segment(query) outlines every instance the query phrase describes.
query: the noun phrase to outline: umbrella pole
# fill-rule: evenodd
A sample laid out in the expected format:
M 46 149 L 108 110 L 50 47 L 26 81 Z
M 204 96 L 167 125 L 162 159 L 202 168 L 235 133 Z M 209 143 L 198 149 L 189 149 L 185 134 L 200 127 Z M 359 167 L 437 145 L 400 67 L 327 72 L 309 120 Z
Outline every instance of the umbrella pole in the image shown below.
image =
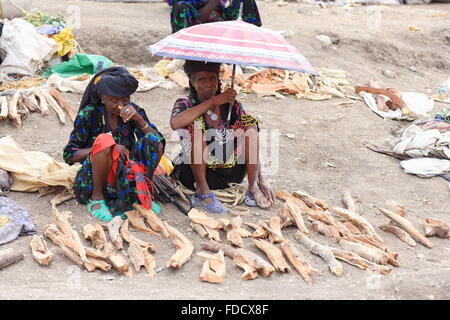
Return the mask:
M 236 64 L 233 64 L 233 67 L 231 79 L 231 89 L 234 89 L 234 84 L 236 69 Z M 231 116 L 232 106 L 229 106 L 228 111 L 228 115 L 227 119 L 226 126 L 227 128 L 230 123 Z

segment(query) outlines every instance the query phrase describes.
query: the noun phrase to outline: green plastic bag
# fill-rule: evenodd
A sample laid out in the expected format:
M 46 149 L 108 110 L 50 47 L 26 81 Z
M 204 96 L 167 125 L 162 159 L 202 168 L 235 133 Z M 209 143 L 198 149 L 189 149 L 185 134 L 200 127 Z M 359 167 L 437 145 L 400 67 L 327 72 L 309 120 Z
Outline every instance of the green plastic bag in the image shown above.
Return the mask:
M 112 61 L 105 57 L 99 55 L 83 54 L 76 54 L 70 61 L 64 62 L 58 64 L 49 70 L 48 70 L 43 73 L 43 77 L 47 78 L 54 73 L 64 78 L 67 78 L 80 75 L 86 74 L 90 74 L 92 75 L 106 68 L 113 66 L 114 64 Z

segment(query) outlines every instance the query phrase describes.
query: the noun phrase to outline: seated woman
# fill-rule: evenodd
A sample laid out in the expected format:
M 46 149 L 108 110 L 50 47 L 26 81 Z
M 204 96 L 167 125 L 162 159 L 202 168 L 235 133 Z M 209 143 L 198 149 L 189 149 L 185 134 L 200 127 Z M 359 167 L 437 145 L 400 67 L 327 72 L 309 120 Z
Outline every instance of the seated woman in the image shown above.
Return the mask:
M 258 129 L 257 120 L 245 112 L 241 104 L 235 100 L 236 90 L 228 89 L 221 94 L 219 78 L 220 64 L 195 61 L 186 61 L 184 69 L 189 78 L 190 90 L 190 95 L 176 100 L 172 113 L 170 123 L 173 130 L 177 130 L 180 136 L 183 151 L 176 160 L 172 177 L 180 181 L 185 187 L 196 191 L 193 199 L 195 204 L 200 206 L 212 213 L 226 213 L 228 210 L 209 189 L 223 189 L 229 187 L 229 183 L 241 183 L 247 174 L 249 192 L 247 201 L 262 208 L 266 208 L 274 204 L 275 197 L 274 193 L 263 174 L 259 154 Z M 232 105 L 230 122 L 227 124 L 228 108 Z
M 138 89 L 138 81 L 123 67 L 112 67 L 96 74 L 90 82 L 83 96 L 78 114 L 74 122 L 74 127 L 68 143 L 64 149 L 64 158 L 67 163 L 72 164 L 80 161 L 82 165 L 76 176 L 73 187 L 76 199 L 81 203 L 86 204 L 89 212 L 94 216 L 104 221 L 110 221 L 116 214 L 125 218 L 124 212 L 132 209 L 132 205 L 138 201 L 147 208 L 151 206 L 156 209 L 151 197 L 147 183 L 151 180 L 165 149 L 165 140 L 161 134 L 154 125 L 150 123 L 144 110 L 135 104 L 130 102 L 130 96 Z
M 251 23 L 257 26 L 261 26 L 262 25 L 258 9 L 255 0 L 231 0 L 231 4 L 227 7 L 224 6 L 229 0 L 172 0 L 168 3 L 171 5 L 171 22 L 172 32 L 174 33 L 184 28 L 198 24 L 210 22 L 225 21 L 236 20 L 239 16 L 241 2 L 242 4 L 242 20 L 246 22 Z

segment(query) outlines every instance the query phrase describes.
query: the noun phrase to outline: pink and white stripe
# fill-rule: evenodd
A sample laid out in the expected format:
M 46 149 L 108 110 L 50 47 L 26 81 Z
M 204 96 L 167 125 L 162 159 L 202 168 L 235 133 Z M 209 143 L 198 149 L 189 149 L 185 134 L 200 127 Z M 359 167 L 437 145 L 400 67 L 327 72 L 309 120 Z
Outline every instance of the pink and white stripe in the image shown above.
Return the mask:
M 179 31 L 150 46 L 149 49 L 152 54 L 166 57 L 170 57 L 187 60 L 194 60 L 265 67 L 269 67 L 293 70 L 313 74 L 317 74 L 304 56 L 293 46 L 277 33 L 269 29 L 255 26 L 245 22 L 239 20 L 235 21 L 218 22 L 196 25 Z

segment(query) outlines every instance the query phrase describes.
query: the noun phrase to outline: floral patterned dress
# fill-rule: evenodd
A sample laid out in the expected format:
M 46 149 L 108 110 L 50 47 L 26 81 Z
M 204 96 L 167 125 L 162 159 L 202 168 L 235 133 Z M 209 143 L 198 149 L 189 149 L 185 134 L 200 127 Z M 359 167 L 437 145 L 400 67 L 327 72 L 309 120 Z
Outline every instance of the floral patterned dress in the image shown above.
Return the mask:
M 70 136 L 69 141 L 64 150 L 64 160 L 71 165 L 73 155 L 80 149 L 91 148 L 95 140 L 100 134 L 110 132 L 116 143 L 125 146 L 130 152 L 130 159 L 144 165 L 146 169 L 145 175 L 150 181 L 159 162 L 158 153 L 161 143 L 165 148 L 165 140 L 163 136 L 152 123 L 150 123 L 144 110 L 133 103 L 130 103 L 154 131 L 146 134 L 141 130 L 135 121 L 131 120 L 127 123 L 122 122 L 121 117 L 118 118 L 117 127 L 115 130 L 111 130 L 106 120 L 106 114 L 104 105 L 94 106 L 86 106 L 84 109 L 80 110 L 74 123 L 74 128 Z M 138 201 L 136 185 L 135 180 L 129 178 L 129 169 L 121 159 L 119 163 L 116 175 L 115 187 L 107 182 L 104 187 L 104 193 L 107 204 L 113 214 L 127 211 L 132 208 L 132 204 Z M 83 162 L 76 176 L 73 189 L 78 202 L 85 204 L 91 197 L 93 185 L 92 170 L 92 165 L 89 156 Z

